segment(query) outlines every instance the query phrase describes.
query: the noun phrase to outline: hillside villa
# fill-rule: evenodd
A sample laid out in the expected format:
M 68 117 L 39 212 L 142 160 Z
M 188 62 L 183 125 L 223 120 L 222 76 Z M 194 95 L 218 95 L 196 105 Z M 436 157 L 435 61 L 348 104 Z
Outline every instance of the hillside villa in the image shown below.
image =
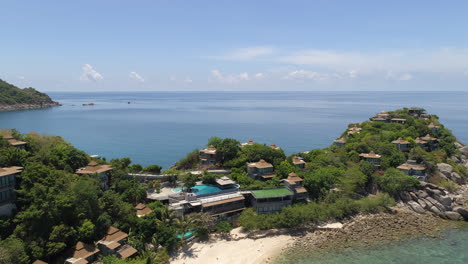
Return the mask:
M 249 145 L 253 145 L 256 143 L 251 139 L 247 142 L 241 143 L 241 147 L 243 147 Z
M 9 145 L 17 148 L 24 149 L 28 142 L 20 141 L 16 139 L 10 134 L 4 133 L 5 134 L 1 135 L 5 141 L 6 140 L 9 144 Z
M 367 161 L 374 164 L 374 166 L 376 169 L 380 168 L 380 166 L 381 156 L 372 151 L 369 153 L 363 153 L 359 154 L 359 158 L 360 157 L 366 161 Z
M 287 178 L 282 181 L 284 182 L 286 188 L 293 192 L 293 197 L 295 201 L 306 201 L 308 197 L 308 193 L 306 189 L 302 186 L 303 179 L 299 177 L 296 173 L 290 173 Z
M 215 165 L 217 161 L 217 152 L 216 148 L 212 145 L 211 145 L 207 148 L 202 150 L 201 149 L 199 153 L 200 155 L 200 160 L 202 165 L 207 165 L 212 166 L 210 165 Z
M 392 143 L 396 146 L 398 150 L 405 152 L 408 152 L 410 150 L 411 144 L 410 142 L 403 139 L 403 138 L 400 137 L 396 140 L 392 141 Z
M 270 147 L 271 148 L 275 150 L 279 150 L 282 149 L 275 144 L 271 144 Z
M 355 126 L 350 128 L 349 127 L 347 134 L 348 136 L 352 136 L 353 134 L 360 133 L 362 130 L 362 128 Z
M 128 234 L 122 231 L 117 228 L 111 226 L 108 229 L 105 236 L 97 242 L 99 248 L 104 255 L 114 255 L 121 259 L 125 259 L 137 253 L 137 250 L 126 243 L 126 239 L 128 236 Z
M 293 165 L 297 167 L 302 170 L 303 169 L 305 169 L 306 163 L 302 158 L 295 156 L 292 159 L 292 161 Z
M 15 193 L 16 175 L 20 173 L 23 168 L 16 166 L 10 167 L 0 168 L 0 216 L 10 216 L 16 207 L 15 202 Z
M 141 203 L 140 203 L 135 206 L 136 211 L 136 215 L 139 217 L 143 217 L 149 214 L 154 211 L 150 208 L 146 206 L 148 205 Z
M 71 251 L 70 256 L 70 257 L 66 259 L 65 263 L 70 264 L 84 264 L 91 263 L 95 260 L 97 255 L 99 251 L 100 250 L 93 246 L 95 245 L 86 244 L 82 242 L 77 242 L 77 243 Z
M 438 148 L 438 139 L 430 136 L 428 133 L 427 135 L 423 137 L 419 137 L 415 139 L 415 141 L 419 146 L 427 151 L 432 151 Z
M 430 128 L 433 133 L 437 133 L 439 131 L 440 127 L 441 126 L 434 124 L 432 121 L 428 126 L 429 130 Z
M 249 176 L 254 179 L 270 179 L 274 177 L 275 176 L 273 172 L 273 165 L 269 163 L 262 159 L 260 161 L 247 164 L 247 171 Z
M 280 211 L 284 207 L 292 204 L 293 192 L 288 189 L 284 188 L 276 188 L 278 189 L 256 190 L 251 191 L 251 203 L 254 209 L 258 213 L 271 213 Z
M 347 139 L 343 137 L 339 138 L 335 140 L 334 139 L 334 143 L 336 146 L 340 146 L 340 147 L 345 145 L 347 141 Z
M 108 173 L 112 170 L 112 166 L 105 164 L 99 164 L 95 161 L 91 161 L 87 166 L 83 168 L 77 169 L 75 173 L 77 174 L 84 175 L 84 174 L 97 176 L 100 180 L 102 185 L 101 187 L 105 190 L 109 189 L 109 184 L 110 182 Z
M 423 165 L 418 163 L 414 160 L 408 160 L 404 163 L 396 168 L 402 171 L 406 174 L 410 176 L 412 176 L 419 180 L 424 181 L 426 181 L 426 167 Z

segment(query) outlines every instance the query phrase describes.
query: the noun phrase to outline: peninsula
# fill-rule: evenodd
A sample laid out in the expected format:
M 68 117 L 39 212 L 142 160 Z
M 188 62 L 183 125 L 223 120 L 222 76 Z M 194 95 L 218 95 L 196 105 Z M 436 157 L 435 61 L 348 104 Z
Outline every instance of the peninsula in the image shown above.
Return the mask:
M 21 89 L 7 82 L 0 79 L 0 111 L 9 111 L 14 110 L 33 109 L 46 108 L 60 105 L 59 103 L 52 100 L 47 94 L 39 92 L 33 88 L 27 88 Z
M 0 219 L 0 248 L 3 258 L 18 263 L 28 263 L 39 260 L 48 263 L 146 263 L 265 263 L 290 245 L 308 252 L 317 248 L 337 247 L 344 241 L 372 243 L 386 237 L 392 239 L 399 234 L 430 234 L 446 223 L 468 220 L 468 147 L 457 141 L 456 137 L 439 120 L 437 116 L 419 108 L 406 108 L 376 114 L 364 122 L 352 124 L 325 149 L 316 149 L 286 156 L 281 146 L 260 144 L 252 140 L 243 143 L 231 138 L 211 137 L 204 149 L 196 149 L 165 172 L 159 165 L 141 166 L 126 158 L 108 160 L 89 156 L 60 138 L 29 133 L 23 135 L 14 130 L 0 130 L 0 175 L 2 182 L 0 212 L 4 217 Z M 342 232 L 326 233 L 337 228 L 342 228 Z

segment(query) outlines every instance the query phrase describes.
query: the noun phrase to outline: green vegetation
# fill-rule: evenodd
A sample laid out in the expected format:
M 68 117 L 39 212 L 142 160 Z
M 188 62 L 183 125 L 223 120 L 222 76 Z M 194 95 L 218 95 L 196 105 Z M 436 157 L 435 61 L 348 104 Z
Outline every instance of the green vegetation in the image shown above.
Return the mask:
M 39 92 L 33 88 L 29 88 L 21 89 L 0 79 L 0 105 L 5 105 L 28 104 L 39 105 L 46 104 L 50 104 L 54 103 L 50 97 L 44 93 Z

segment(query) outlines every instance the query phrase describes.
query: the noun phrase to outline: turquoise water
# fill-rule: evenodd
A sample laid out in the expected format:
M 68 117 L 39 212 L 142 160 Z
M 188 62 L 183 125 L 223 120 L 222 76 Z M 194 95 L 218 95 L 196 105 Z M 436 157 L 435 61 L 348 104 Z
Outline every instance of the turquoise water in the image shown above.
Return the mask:
M 216 186 L 203 184 L 201 185 L 197 185 L 192 188 L 192 192 L 198 195 L 203 195 L 220 192 L 221 191 L 223 191 L 224 190 Z M 182 189 L 182 187 L 177 187 L 179 188 L 175 188 L 171 191 L 176 192 L 180 192 Z
M 390 243 L 372 247 L 348 249 L 338 253 L 327 253 L 315 254 L 311 253 L 308 257 L 281 262 L 285 264 L 341 264 L 345 263 L 350 264 L 464 264 L 468 263 L 468 229 L 463 229 L 453 229 L 443 233 L 441 238 L 429 238 L 427 237 L 407 240 L 395 243 Z
M 394 109 L 404 106 L 421 106 L 436 114 L 463 141 L 468 143 L 468 92 L 216 92 L 161 92 L 107 93 L 51 93 L 52 98 L 62 103 L 63 107 L 30 111 L 0 112 L 0 128 L 16 128 L 22 132 L 35 132 L 61 136 L 89 154 L 96 154 L 108 158 L 131 157 L 133 161 L 144 165 L 158 164 L 166 168 L 196 148 L 203 148 L 210 136 L 232 137 L 242 141 L 253 139 L 257 142 L 268 144 L 274 143 L 284 149 L 287 154 L 326 147 L 343 132 L 348 123 L 365 121 L 377 111 Z M 95 106 L 83 106 L 81 104 L 95 102 Z

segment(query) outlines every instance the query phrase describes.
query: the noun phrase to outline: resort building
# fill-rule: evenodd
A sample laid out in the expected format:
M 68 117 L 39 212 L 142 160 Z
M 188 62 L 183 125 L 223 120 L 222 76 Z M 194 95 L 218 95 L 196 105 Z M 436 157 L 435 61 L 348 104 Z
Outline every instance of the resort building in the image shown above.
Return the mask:
M 213 145 L 209 145 L 211 146 L 205 149 L 201 150 L 200 149 L 199 155 L 200 153 L 200 160 L 203 166 L 204 165 L 215 165 L 217 161 L 217 153 L 216 149 Z
M 348 136 L 352 136 L 353 135 L 361 132 L 362 130 L 363 129 L 356 126 L 353 127 L 349 128 L 347 134 Z
M 82 242 L 78 242 L 72 250 L 71 254 L 71 257 L 67 258 L 65 262 L 65 263 L 70 264 L 83 264 L 92 263 L 96 258 L 96 256 L 99 251 L 100 250 L 96 248 L 92 245 L 86 244 Z
M 412 176 L 418 179 L 418 180 L 425 181 L 427 180 L 426 175 L 426 167 L 423 165 L 419 164 L 414 160 L 408 160 L 407 162 L 397 167 L 397 169 L 401 170 L 402 171 L 406 174 L 410 176 Z
M 430 136 L 428 133 L 426 136 L 422 137 L 417 137 L 415 140 L 415 141 L 419 146 L 427 151 L 431 151 L 435 150 L 438 146 L 438 139 Z
M 146 204 L 140 203 L 135 206 L 136 211 L 136 215 L 139 217 L 141 217 L 145 216 L 149 214 L 154 211 L 152 209 L 146 206 Z
M 201 206 L 201 212 L 207 212 L 214 216 L 222 216 L 226 218 L 233 215 L 238 213 L 245 209 L 245 199 L 243 195 L 238 192 L 229 194 L 222 195 L 212 196 L 200 198 Z
M 275 150 L 279 150 L 282 149 L 275 144 L 271 144 L 270 147 L 271 148 Z
M 371 121 L 377 121 L 384 122 L 388 122 L 391 117 L 390 118 L 390 114 L 385 111 L 383 111 L 377 114 L 373 117 L 370 118 Z
M 47 264 L 49 263 L 39 260 L 37 260 L 32 263 L 33 264 Z
M 343 137 L 342 137 L 340 138 L 339 138 L 335 140 L 334 139 L 334 143 L 335 145 L 340 147 L 345 145 L 347 141 L 347 139 Z
M 300 169 L 305 169 L 306 163 L 302 158 L 295 156 L 292 159 L 292 161 L 293 165 L 299 168 Z
M 411 144 L 410 142 L 405 140 L 400 137 L 396 140 L 392 141 L 392 143 L 396 146 L 398 150 L 405 152 L 408 152 L 410 150 Z
M 435 125 L 432 121 L 428 126 L 429 130 L 430 128 L 433 133 L 437 133 L 439 131 L 440 127 L 439 125 Z
M 16 208 L 15 203 L 15 190 L 14 192 L 16 181 L 16 175 L 21 172 L 23 168 L 15 166 L 11 167 L 0 168 L 0 216 L 5 216 L 3 215 L 10 216 L 15 208 Z
M 253 145 L 256 143 L 251 139 L 247 142 L 241 143 L 241 147 L 243 147 L 249 145 Z
M 127 233 L 123 232 L 117 228 L 111 226 L 108 229 L 106 235 L 102 239 L 97 242 L 99 248 L 104 255 L 114 255 L 122 259 L 125 259 L 137 253 L 137 250 L 126 243 L 126 239 L 129 235 Z
M 408 114 L 412 116 L 413 117 L 419 117 L 426 112 L 425 111 L 425 110 L 421 108 L 413 107 L 408 109 Z
M 227 176 L 223 176 L 223 177 L 216 179 L 216 184 L 220 186 L 226 187 L 227 186 L 235 185 L 236 183 L 236 182 L 232 180 L 228 177 Z
M 14 138 L 11 134 L 6 134 L 6 133 L 2 135 L 1 135 L 5 141 L 6 140 L 9 144 L 9 145 L 17 148 L 24 149 L 28 142 L 20 141 Z
M 360 157 L 366 161 L 367 161 L 374 164 L 374 166 L 377 170 L 380 166 L 381 156 L 377 154 L 372 151 L 369 153 L 363 153 L 359 154 L 359 158 Z
M 290 173 L 287 178 L 283 180 L 286 188 L 293 192 L 293 199 L 296 201 L 305 201 L 308 197 L 308 193 L 306 189 L 302 186 L 303 179 L 299 177 L 296 173 Z
M 101 182 L 102 186 L 101 187 L 106 191 L 109 187 L 109 182 L 110 184 L 109 177 L 109 172 L 113 169 L 109 166 L 111 165 L 103 164 L 99 164 L 95 161 L 91 161 L 86 167 L 78 169 L 75 173 L 81 175 L 85 174 L 89 175 L 93 175 L 99 178 Z
M 274 177 L 275 176 L 273 172 L 273 165 L 265 161 L 265 160 L 261 159 L 260 161 L 247 164 L 247 171 L 250 177 L 254 179 L 270 179 Z
M 251 191 L 251 203 L 254 209 L 258 213 L 271 213 L 280 211 L 283 207 L 291 205 L 293 197 L 293 192 L 285 188 L 279 188 L 277 189 L 257 190 Z
M 390 121 L 392 123 L 396 123 L 405 124 L 407 120 L 404 118 L 391 118 Z

